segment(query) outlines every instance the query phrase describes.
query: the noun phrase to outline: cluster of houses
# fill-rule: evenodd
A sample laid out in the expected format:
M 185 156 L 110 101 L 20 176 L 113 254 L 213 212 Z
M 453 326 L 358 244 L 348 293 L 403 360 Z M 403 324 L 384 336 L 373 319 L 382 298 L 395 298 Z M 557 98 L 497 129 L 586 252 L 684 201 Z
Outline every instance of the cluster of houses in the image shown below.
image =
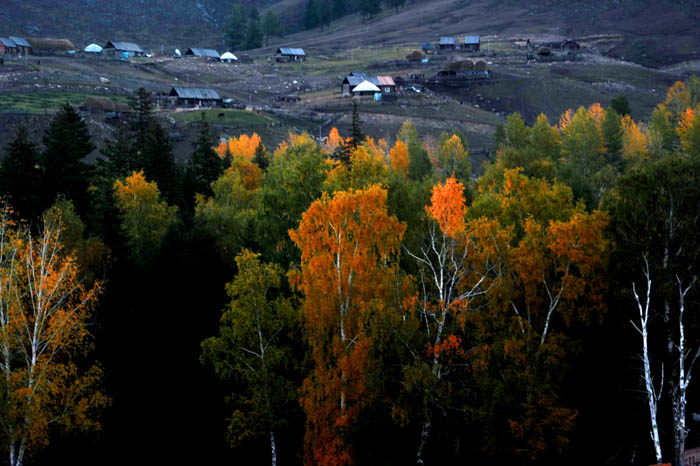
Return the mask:
M 7 37 L 0 37 L 0 55 L 11 55 L 22 56 L 32 54 L 33 47 L 24 37 L 11 36 Z
M 480 52 L 480 35 L 468 35 L 463 37 L 446 36 L 440 37 L 438 44 L 436 45 L 430 42 L 423 43 L 421 47 L 423 51 L 427 53 L 444 52 L 448 52 L 460 50 L 467 52 Z

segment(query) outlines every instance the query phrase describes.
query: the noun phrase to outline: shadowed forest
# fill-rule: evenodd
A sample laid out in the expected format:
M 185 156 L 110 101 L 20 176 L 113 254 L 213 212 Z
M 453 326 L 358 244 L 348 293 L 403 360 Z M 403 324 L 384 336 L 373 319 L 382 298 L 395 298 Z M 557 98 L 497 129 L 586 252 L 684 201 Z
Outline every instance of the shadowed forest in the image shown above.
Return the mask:
M 700 78 L 675 83 L 646 122 L 631 119 L 629 99 L 620 94 L 607 109 L 598 104 L 566 111 L 557 122 L 541 115 L 531 127 L 517 114 L 509 115 L 493 136 L 499 152 L 482 166 L 472 166 L 467 138 L 460 130 L 437 137 L 422 135 L 407 122 L 391 141 L 364 136 L 361 107 L 354 105 L 350 135 L 333 130 L 324 139 L 293 133 L 277 147 L 265 147 L 256 133 L 216 142 L 205 118 L 187 163 L 176 163 L 167 132 L 155 118 L 151 94 L 141 88 L 131 101 L 131 112 L 93 164 L 85 159 L 95 148 L 84 120 L 68 103 L 56 113 L 41 140 L 32 140 L 26 127 L 17 127 L 0 166 L 0 341 L 2 453 L 8 465 L 196 462 L 326 466 L 466 462 L 477 464 L 682 464 L 684 450 L 700 445 L 695 421 L 700 404 L 693 375 L 700 350 L 700 305 L 697 280 L 700 250 Z

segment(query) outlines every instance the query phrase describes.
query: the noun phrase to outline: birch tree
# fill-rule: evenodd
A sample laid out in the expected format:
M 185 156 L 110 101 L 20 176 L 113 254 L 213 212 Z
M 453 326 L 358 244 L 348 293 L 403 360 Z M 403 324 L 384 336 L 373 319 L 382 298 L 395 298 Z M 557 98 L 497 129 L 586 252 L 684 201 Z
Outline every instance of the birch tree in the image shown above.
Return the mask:
M 8 449 L 8 461 L 11 466 L 21 466 L 29 454 L 49 444 L 49 429 L 55 426 L 68 430 L 88 430 L 101 428 L 96 416 L 110 401 L 98 390 L 102 372 L 97 365 L 83 372 L 77 362 L 85 356 L 90 346 L 88 319 L 100 289 L 99 283 L 85 284 L 78 281 L 78 267 L 73 257 L 65 253 L 60 242 L 60 227 L 45 222 L 37 237 L 32 237 L 27 230 L 18 228 L 8 220 L 6 209 L 0 220 L 0 364 L 2 379 L 2 411 L 1 423 Z
M 294 311 L 287 299 L 273 297 L 281 285 L 282 271 L 278 265 L 261 263 L 258 254 L 245 250 L 236 257 L 238 272 L 235 279 L 226 287 L 232 302 L 222 315 L 219 335 L 202 342 L 202 360 L 211 362 L 220 378 L 237 380 L 243 389 L 231 395 L 233 410 L 230 420 L 228 436 L 233 447 L 248 439 L 266 435 L 269 439 L 271 466 L 277 466 L 277 446 L 275 430 L 284 424 L 283 410 L 295 397 L 295 387 L 284 368 L 291 366 L 291 353 L 283 343 L 290 334 L 294 319 Z

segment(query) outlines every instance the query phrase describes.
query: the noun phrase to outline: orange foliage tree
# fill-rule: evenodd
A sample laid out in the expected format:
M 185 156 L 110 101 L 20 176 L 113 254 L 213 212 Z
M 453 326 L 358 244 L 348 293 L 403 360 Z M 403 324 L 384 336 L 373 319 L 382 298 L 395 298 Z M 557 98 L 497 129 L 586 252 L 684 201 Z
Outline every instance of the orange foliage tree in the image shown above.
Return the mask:
M 78 361 L 86 355 L 91 346 L 88 328 L 88 319 L 100 289 L 99 283 L 84 284 L 80 282 L 78 265 L 73 257 L 64 250 L 60 241 L 61 227 L 55 221 L 45 222 L 38 236 L 33 239 L 28 230 L 18 228 L 10 221 L 6 210 L 0 219 L 0 371 L 2 378 L 2 426 L 11 466 L 20 465 L 28 454 L 49 444 L 49 425 L 59 425 L 66 431 L 100 429 L 96 414 L 110 402 L 98 389 L 102 373 L 97 365 L 83 371 Z
M 251 136 L 244 134 L 237 138 L 235 137 L 229 138 L 228 143 L 222 142 L 217 146 L 216 150 L 220 157 L 226 157 L 227 153 L 234 157 L 241 157 L 250 162 L 254 157 L 256 149 L 261 142 L 260 136 L 256 133 Z
M 396 172 L 404 176 L 404 178 L 408 178 L 410 161 L 408 147 L 404 142 L 397 140 L 395 144 L 391 149 L 389 153 L 389 160 L 391 169 Z
M 683 152 L 688 155 L 700 156 L 700 111 L 696 111 L 691 108 L 687 108 L 682 114 L 676 131 L 680 139 Z
M 599 211 L 588 213 L 574 205 L 570 187 L 527 178 L 516 169 L 505 171 L 501 181 L 490 187 L 482 187 L 482 192 L 470 209 L 474 218 L 495 220 L 507 240 L 494 247 L 493 234 L 483 238 L 478 246 L 497 252 L 499 273 L 482 310 L 469 315 L 476 328 L 479 341 L 490 348 L 490 360 L 485 361 L 494 371 L 491 378 L 482 378 L 484 393 L 492 403 L 503 404 L 503 418 L 488 421 L 510 425 L 515 454 L 534 461 L 549 449 L 560 450 L 568 443 L 568 434 L 573 430 L 576 411 L 561 405 L 558 395 L 558 385 L 572 338 L 565 329 L 575 321 L 586 323 L 600 316 L 604 308 L 605 271 L 609 246 L 604 234 L 608 216 Z
M 377 330 L 376 322 L 386 310 L 396 272 L 396 258 L 405 228 L 395 217 L 388 215 L 386 206 L 387 192 L 375 184 L 365 190 L 336 192 L 332 198 L 326 194 L 312 204 L 304 214 L 297 230 L 290 230 L 289 235 L 301 251 L 301 270 L 290 275 L 292 283 L 304 294 L 302 311 L 304 324 L 314 366 L 312 375 L 304 381 L 301 391 L 301 403 L 306 414 L 306 464 L 333 466 L 353 464 L 353 458 L 346 438 L 362 408 L 367 405 L 373 394 L 366 385 L 372 368 L 372 349 Z

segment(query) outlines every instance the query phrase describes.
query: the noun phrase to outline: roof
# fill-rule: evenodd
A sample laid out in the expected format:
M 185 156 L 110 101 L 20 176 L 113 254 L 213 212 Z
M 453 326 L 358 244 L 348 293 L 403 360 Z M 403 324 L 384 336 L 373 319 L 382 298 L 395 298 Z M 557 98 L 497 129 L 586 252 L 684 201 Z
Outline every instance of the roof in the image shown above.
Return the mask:
M 440 45 L 455 45 L 456 43 L 456 41 L 454 37 L 441 37 L 440 40 Z
M 229 52 L 224 52 L 220 57 L 220 59 L 225 60 L 238 60 L 238 59 L 233 53 Z
M 92 43 L 84 48 L 84 52 L 87 52 L 98 53 L 102 52 L 103 48 L 97 44 Z
M 176 96 L 180 98 L 198 99 L 205 100 L 221 100 L 221 98 L 215 90 L 207 88 L 193 88 L 173 87 L 168 95 L 172 96 Z
M 393 79 L 389 76 L 379 76 L 378 75 L 377 80 L 380 86 L 395 86 L 395 83 Z
M 356 86 L 353 90 L 353 92 L 380 92 L 380 90 L 377 86 L 366 80 L 360 84 Z
M 107 49 L 112 48 L 118 51 L 132 52 L 137 53 L 144 53 L 140 46 L 134 43 L 128 42 L 120 42 L 110 41 L 102 48 Z
M 216 50 L 212 49 L 204 48 L 191 48 L 187 50 L 186 55 L 194 55 L 199 57 L 203 57 L 220 58 L 219 54 Z
M 350 75 L 345 77 L 343 83 L 347 82 L 351 87 L 354 87 L 360 84 L 366 80 L 366 76 L 354 76 Z
M 0 43 L 2 43 L 5 47 L 12 48 L 16 48 L 16 44 L 10 39 L 8 38 L 0 37 Z
M 284 55 L 304 56 L 306 55 L 303 49 L 301 48 L 278 48 L 277 52 L 276 53 Z
M 480 36 L 476 35 L 474 36 L 466 36 L 464 42 L 464 44 L 469 44 L 467 45 L 476 44 L 480 44 Z
M 31 47 L 31 45 L 24 38 L 15 36 L 10 36 L 9 39 L 13 41 L 16 45 L 23 47 Z

